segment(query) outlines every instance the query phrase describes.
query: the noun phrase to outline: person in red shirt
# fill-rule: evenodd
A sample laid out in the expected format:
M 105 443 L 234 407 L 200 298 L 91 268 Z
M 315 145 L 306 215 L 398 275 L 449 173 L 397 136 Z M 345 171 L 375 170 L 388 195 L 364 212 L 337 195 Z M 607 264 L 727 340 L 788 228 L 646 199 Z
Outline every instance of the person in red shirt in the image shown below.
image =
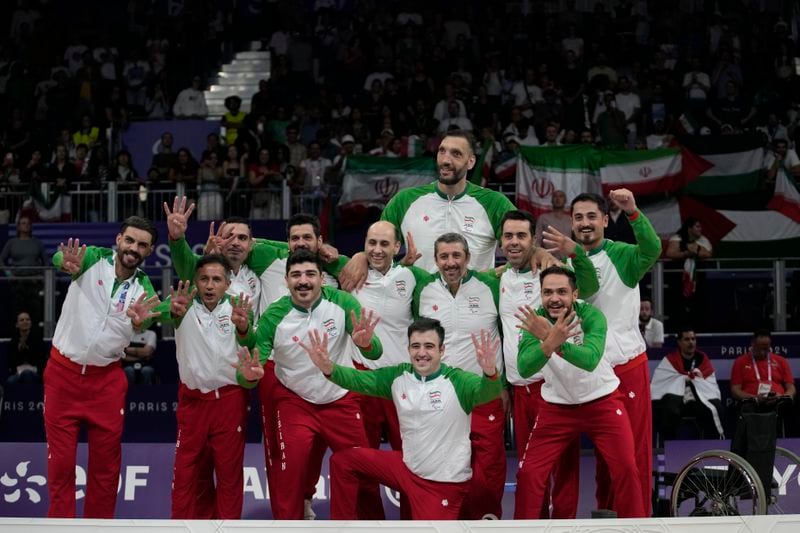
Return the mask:
M 754 333 L 751 343 L 751 352 L 738 357 L 734 363 L 731 373 L 731 391 L 734 398 L 738 400 L 753 398 L 760 400 L 776 396 L 787 396 L 794 399 L 796 391 L 794 381 L 788 361 L 783 357 L 771 351 L 771 336 L 768 330 L 759 330 Z

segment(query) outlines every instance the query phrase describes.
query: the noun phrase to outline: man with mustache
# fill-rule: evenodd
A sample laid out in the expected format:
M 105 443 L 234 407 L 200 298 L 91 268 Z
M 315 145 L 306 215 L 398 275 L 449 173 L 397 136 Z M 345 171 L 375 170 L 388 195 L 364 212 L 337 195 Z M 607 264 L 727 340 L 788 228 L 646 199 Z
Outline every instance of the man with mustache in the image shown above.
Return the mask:
M 410 233 L 415 237 L 417 248 L 421 254 L 418 266 L 428 271 L 436 271 L 436 263 L 433 251 L 434 242 L 439 236 L 449 232 L 455 232 L 464 236 L 473 254 L 469 265 L 476 270 L 484 270 L 494 267 L 494 254 L 500 230 L 499 223 L 505 212 L 515 209 L 513 204 L 501 193 L 480 187 L 467 180 L 467 173 L 475 166 L 474 138 L 470 133 L 455 129 L 447 133 L 440 143 L 437 154 L 438 181 L 429 184 L 400 191 L 391 199 L 382 213 L 381 219 L 390 222 L 400 230 L 401 238 Z M 361 286 L 366 279 L 367 259 L 358 253 L 348 264 L 340 276 L 342 286 L 346 291 Z
M 65 246 L 62 242 L 53 258 L 53 264 L 72 278 L 53 339 L 51 353 L 44 375 L 44 418 L 48 449 L 48 487 L 50 498 L 49 517 L 74 518 L 76 511 L 75 481 L 76 449 L 81 424 L 88 428 L 89 461 L 84 518 L 113 518 L 121 463 L 121 440 L 124 418 L 124 406 L 128 383 L 120 362 L 134 332 L 145 330 L 158 314 L 154 310 L 160 302 L 149 279 L 139 267 L 150 254 L 157 239 L 157 231 L 151 222 L 136 216 L 125 219 L 116 238 L 117 250 L 81 245 L 78 239 L 69 239 Z
M 619 381 L 604 353 L 607 329 L 605 317 L 597 308 L 579 300 L 575 273 L 563 267 L 550 267 L 540 274 L 542 306 L 535 310 L 524 306 L 517 315 L 523 331 L 519 346 L 519 370 L 522 377 L 529 377 L 540 370 L 543 375 L 542 398 L 535 426 L 530 435 L 517 477 L 515 519 L 538 518 L 545 503 L 544 495 L 551 471 L 567 447 L 584 432 L 592 438 L 599 456 L 606 460 L 611 470 L 611 490 L 619 516 L 625 518 L 644 517 L 644 511 L 636 463 L 633 452 L 635 442 L 622 396 L 618 390 Z
M 638 466 L 641 494 L 647 516 L 649 516 L 652 485 L 652 411 L 646 345 L 639 329 L 640 293 L 638 283 L 661 255 L 661 242 L 652 225 L 637 207 L 633 193 L 625 188 L 610 191 L 609 197 L 625 214 L 630 223 L 637 241 L 635 245 L 604 239 L 604 231 L 608 223 L 608 204 L 602 196 L 584 192 L 572 201 L 573 233 L 594 265 L 599 282 L 599 291 L 586 299 L 606 316 L 608 327 L 604 356 L 612 366 L 620 382 L 619 388 L 633 427 L 633 433 L 638 437 L 635 442 L 636 461 Z M 609 467 L 601 456 L 598 460 L 597 475 L 597 504 L 599 509 L 616 509 L 625 502 L 617 502 L 609 490 Z M 567 246 L 568 239 L 552 227 L 544 233 L 544 244 L 560 250 Z
M 297 250 L 286 261 L 286 281 L 290 294 L 279 299 L 268 307 L 259 320 L 256 330 L 238 341 L 249 348 L 258 347 L 261 363 L 265 363 L 267 358 L 274 358 L 277 381 L 273 395 L 277 431 L 276 455 L 273 459 L 273 482 L 278 489 L 270 494 L 273 517 L 277 519 L 303 519 L 303 500 L 309 469 L 315 468 L 308 459 L 313 458 L 315 442 L 323 442 L 334 451 L 355 446 L 368 447 L 368 443 L 362 422 L 358 398 L 328 381 L 309 359 L 299 343 L 308 341 L 310 330 L 325 331 L 330 339 L 330 355 L 340 365 L 353 367 L 347 343 L 351 340 L 366 358 L 375 359 L 382 355 L 382 344 L 374 332 L 377 321 L 371 312 L 362 312 L 357 300 L 347 293 L 323 286 L 321 261 L 317 255 L 307 250 Z M 359 495 L 359 518 L 371 518 L 383 510 L 377 486 L 365 486 Z M 246 386 L 255 387 L 257 382 L 248 382 Z

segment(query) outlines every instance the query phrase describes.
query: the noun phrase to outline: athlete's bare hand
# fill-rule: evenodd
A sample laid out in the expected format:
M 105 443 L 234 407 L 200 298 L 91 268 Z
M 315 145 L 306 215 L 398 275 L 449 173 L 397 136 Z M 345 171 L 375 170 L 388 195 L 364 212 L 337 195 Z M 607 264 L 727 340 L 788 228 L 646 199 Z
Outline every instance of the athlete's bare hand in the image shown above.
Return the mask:
M 400 261 L 402 265 L 407 266 L 411 266 L 418 260 L 423 256 L 419 253 L 414 243 L 413 237 L 410 231 L 406 236 L 406 252 L 404 257 Z
M 372 343 L 372 339 L 375 328 L 380 321 L 380 317 L 376 316 L 370 309 L 369 311 L 362 309 L 358 318 L 353 310 L 351 313 L 351 320 L 353 327 L 351 337 L 356 346 L 363 349 L 369 349 Z
M 151 311 L 161 303 L 157 295 L 154 295 L 148 298 L 146 293 L 142 293 L 136 301 L 129 306 L 126 314 L 130 319 L 135 330 L 140 330 L 144 322 L 149 319 L 159 317 L 161 313 L 155 313 Z
M 309 337 L 310 345 L 307 345 L 301 341 L 299 343 L 300 347 L 306 351 L 312 361 L 326 376 L 330 376 L 333 371 L 334 364 L 330 359 L 328 351 L 328 336 L 327 332 L 320 334 L 318 330 L 314 329 L 309 331 Z
M 326 263 L 331 263 L 335 261 L 339 258 L 339 252 L 337 248 L 325 242 L 319 249 L 319 255 L 322 260 Z
M 617 189 L 610 191 L 609 196 L 610 200 L 620 208 L 624 212 L 628 215 L 633 215 L 637 208 L 634 195 L 630 190 L 622 188 L 624 189 Z
M 521 322 L 517 327 L 528 332 L 536 338 L 542 341 L 546 339 L 550 332 L 552 326 L 548 320 L 542 316 L 538 316 L 529 305 L 518 307 L 518 312 L 515 313 L 515 317 Z
M 240 293 L 240 295 L 232 299 L 232 305 L 233 309 L 231 319 L 240 334 L 245 336 L 250 326 L 249 314 L 251 310 L 251 304 L 249 296 Z
M 573 309 L 569 309 L 560 315 L 551 329 L 546 340 L 554 346 L 558 347 L 564 344 L 568 338 L 576 334 L 580 331 L 580 327 L 581 321 L 577 317 Z
M 342 290 L 349 292 L 361 289 L 366 282 L 368 269 L 368 261 L 365 252 L 357 252 L 347 263 L 342 270 L 338 277 Z
M 496 362 L 497 351 L 501 345 L 499 337 L 492 341 L 490 333 L 482 329 L 477 337 L 473 332 L 471 335 L 473 345 L 475 349 L 477 361 L 486 376 L 493 377 L 497 373 Z
M 543 241 L 542 241 L 546 246 L 546 252 L 555 255 L 566 257 L 574 253 L 577 245 L 569 236 L 563 234 L 554 227 L 552 226 L 547 226 L 542 233 Z
M 557 258 L 547 251 L 540 247 L 536 247 L 531 260 L 531 268 L 534 272 L 546 270 L 548 267 L 562 265 L 562 262 Z
M 177 290 L 172 288 L 170 298 L 170 313 L 175 316 L 181 317 L 185 315 L 191 302 L 196 295 L 197 291 L 196 287 L 191 287 L 191 283 L 189 280 L 183 281 L 179 281 Z
M 231 365 L 248 381 L 256 381 L 260 379 L 264 376 L 264 369 L 260 361 L 258 348 L 254 348 L 252 355 L 247 347 L 243 346 L 238 349 L 237 355 L 240 362 Z
M 195 207 L 193 201 L 187 209 L 187 196 L 182 197 L 176 196 L 173 201 L 173 205 L 171 211 L 166 201 L 163 206 L 167 219 L 168 234 L 170 240 L 178 240 L 185 235 L 188 225 L 188 221 Z
M 59 246 L 59 250 L 62 254 L 62 262 L 61 269 L 66 272 L 73 275 L 79 273 L 81 268 L 86 251 L 86 245 L 80 245 L 80 240 L 69 238 L 66 245 L 62 242 Z

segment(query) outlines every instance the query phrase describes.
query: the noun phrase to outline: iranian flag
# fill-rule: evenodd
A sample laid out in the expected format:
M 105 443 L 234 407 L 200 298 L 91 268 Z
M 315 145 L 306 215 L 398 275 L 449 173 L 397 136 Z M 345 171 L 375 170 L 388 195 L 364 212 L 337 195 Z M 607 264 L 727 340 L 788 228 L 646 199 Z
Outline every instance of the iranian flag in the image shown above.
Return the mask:
M 777 177 L 774 196 L 767 206 L 768 208 L 778 212 L 800 224 L 800 188 L 796 179 L 782 168 Z
M 620 188 L 630 189 L 636 196 L 641 196 L 678 191 L 690 183 L 701 174 L 708 171 L 713 165 L 684 148 L 664 148 L 660 149 L 632 151 L 601 151 L 600 156 L 600 175 L 604 193 Z
M 400 190 L 426 184 L 436 179 L 435 160 L 431 157 L 399 158 L 391 158 L 371 156 L 352 156 L 348 158 L 342 186 L 342 194 L 338 205 L 340 213 L 340 223 L 346 223 L 349 217 L 359 217 L 350 220 L 358 220 L 370 209 L 383 209 L 388 201 Z
M 758 135 L 723 135 L 721 136 L 689 136 L 680 139 L 681 144 L 713 165 L 685 188 L 684 193 L 699 196 L 716 196 L 744 194 L 756 191 L 761 187 L 765 158 L 764 143 Z

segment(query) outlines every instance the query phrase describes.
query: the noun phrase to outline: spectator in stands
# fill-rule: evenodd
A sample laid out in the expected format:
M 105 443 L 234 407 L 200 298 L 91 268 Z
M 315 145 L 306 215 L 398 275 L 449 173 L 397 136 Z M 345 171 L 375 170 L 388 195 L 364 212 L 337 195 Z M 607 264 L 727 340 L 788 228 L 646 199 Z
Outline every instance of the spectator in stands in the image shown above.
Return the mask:
M 638 125 L 641 118 L 641 101 L 639 95 L 633 92 L 629 78 L 625 76 L 620 76 L 618 83 L 618 91 L 615 97 L 616 108 L 623 112 L 625 116 L 627 134 L 626 141 L 626 146 L 631 146 L 637 137 L 639 128 Z
M 82 116 L 81 120 L 80 129 L 72 135 L 72 142 L 76 147 L 81 144 L 85 145 L 89 148 L 93 147 L 99 140 L 100 136 L 100 131 L 97 126 L 93 125 L 91 116 L 87 114 Z
M 306 159 L 307 153 L 306 146 L 299 141 L 299 126 L 295 123 L 291 123 L 286 129 L 286 146 L 288 147 L 290 156 L 289 163 L 294 167 L 298 169 L 300 168 L 302 161 Z
M 467 117 L 467 111 L 464 102 L 456 98 L 455 89 L 454 85 L 449 82 L 444 84 L 444 97 L 438 101 L 434 109 L 433 118 L 438 122 L 445 120 L 449 114 L 448 108 L 450 100 L 455 100 L 459 108 L 459 116 Z
M 529 120 L 533 119 L 534 113 L 534 106 L 538 103 L 544 101 L 542 90 L 536 83 L 536 72 L 534 68 L 528 68 L 525 72 L 525 76 L 523 80 L 517 81 L 511 89 L 511 94 L 514 99 L 514 105 L 520 109 L 522 116 Z
M 667 249 L 665 254 L 668 258 L 677 260 L 684 259 L 706 259 L 711 257 L 712 253 L 712 246 L 710 242 L 702 233 L 702 225 L 695 217 L 688 217 L 684 222 L 678 232 L 670 237 Z
M 195 76 L 192 80 L 191 86 L 183 90 L 179 93 L 173 106 L 173 113 L 176 118 L 205 118 L 208 114 L 208 110 L 203 91 L 201 90 L 202 82 L 200 76 Z
M 760 401 L 776 396 L 787 396 L 793 399 L 796 393 L 794 381 L 789 363 L 785 358 L 771 351 L 771 335 L 769 331 L 764 329 L 755 331 L 751 343 L 751 352 L 740 356 L 735 360 L 731 372 L 731 392 L 734 398 L 738 400 L 753 398 Z
M 152 113 L 152 108 L 147 102 L 147 90 L 146 81 L 150 72 L 150 65 L 146 60 L 142 59 L 140 54 L 132 53 L 129 58 L 125 61 L 123 68 L 123 77 L 126 81 L 126 98 L 134 113 L 138 113 L 147 108 L 147 117 L 156 118 Z M 161 85 L 157 83 L 154 87 L 153 95 L 160 93 L 162 97 Z M 162 102 L 164 114 L 169 109 L 166 101 Z
M 223 195 L 221 191 L 222 171 L 216 152 L 208 151 L 204 151 L 202 155 L 201 163 L 198 168 L 196 177 L 198 194 L 197 215 L 198 220 L 218 220 L 223 218 Z
M 20 311 L 17 315 L 15 326 L 15 331 L 8 346 L 9 376 L 5 382 L 9 385 L 20 383 L 41 383 L 47 352 L 40 332 L 34 326 L 31 314 L 25 311 Z
M 624 148 L 627 138 L 627 119 L 624 112 L 617 108 L 614 92 L 609 91 L 604 94 L 603 99 L 605 109 L 597 116 L 597 128 L 599 139 L 604 146 L 614 148 Z
M 694 111 L 698 115 L 705 112 L 705 108 L 711 88 L 711 82 L 708 74 L 703 71 L 701 60 L 698 56 L 693 56 L 690 61 L 691 69 L 684 74 L 682 85 L 685 99 L 690 110 Z
M 774 139 L 771 144 L 771 149 L 767 153 L 765 160 L 766 175 L 769 182 L 775 182 L 779 172 L 782 171 L 795 179 L 800 178 L 800 158 L 795 150 L 789 148 L 787 140 L 783 139 Z
M 564 235 L 571 235 L 572 229 L 572 221 L 570 211 L 567 205 L 567 200 L 566 193 L 561 190 L 554 190 L 551 195 L 551 201 L 552 211 L 539 216 L 536 222 L 535 235 L 535 241 L 536 247 L 542 247 L 542 235 L 544 230 L 549 227 L 553 227 Z
M 131 153 L 126 150 L 123 150 L 118 153 L 115 161 L 111 166 L 110 179 L 117 182 L 117 194 L 118 214 L 120 218 L 124 219 L 132 215 L 144 216 L 144 202 L 147 194 L 146 177 L 140 176 L 133 165 Z M 145 199 L 140 198 L 143 191 L 145 194 Z
M 457 100 L 451 100 L 448 104 L 448 116 L 439 123 L 438 130 L 439 134 L 442 135 L 446 134 L 450 129 L 457 129 L 472 132 L 473 130 L 473 125 L 469 118 L 465 116 L 459 116 L 459 106 Z
M 316 142 L 309 144 L 308 157 L 301 162 L 300 167 L 300 177 L 303 211 L 307 213 L 319 213 L 322 205 L 322 200 L 325 196 L 328 171 L 332 166 L 332 162 L 329 159 L 321 157 L 320 145 Z
M 652 132 L 645 139 L 646 148 L 651 149 L 664 148 L 668 147 L 674 136 L 666 134 L 666 131 L 664 121 L 659 119 L 654 122 Z
M 639 323 L 639 328 L 642 335 L 648 348 L 661 348 L 664 343 L 664 324 L 653 316 L 652 301 L 648 298 L 644 298 L 640 300 Z
M 226 129 L 225 134 L 225 143 L 230 146 L 235 143 L 238 137 L 240 129 L 244 127 L 244 121 L 246 114 L 240 109 L 242 101 L 240 97 L 235 95 L 225 98 L 224 105 L 227 110 L 222 119 L 222 126 Z
M 151 164 L 151 168 L 155 170 L 154 179 L 148 171 L 148 180 L 153 185 L 157 187 L 160 183 L 166 183 L 169 177 L 170 169 L 174 167 L 177 163 L 177 155 L 173 150 L 174 139 L 172 133 L 166 132 L 161 135 L 159 142 L 154 146 L 154 154 Z
M 198 164 L 192 155 L 188 148 L 183 147 L 178 150 L 175 164 L 169 170 L 169 181 L 175 186 L 181 183 L 186 184 L 188 188 L 195 184 L 197 180 L 198 170 Z
M 37 321 L 41 318 L 41 298 L 39 294 L 43 284 L 39 279 L 28 280 L 24 278 L 43 276 L 43 272 L 35 268 L 25 268 L 29 267 L 45 267 L 48 263 L 43 242 L 33 235 L 32 222 L 29 216 L 20 216 L 16 226 L 16 237 L 10 238 L 5 244 L 0 254 L 0 265 L 15 268 L 7 272 L 8 275 L 18 278 L 23 278 L 12 282 L 12 291 L 17 308 L 28 307 Z
M 165 92 L 161 83 L 156 83 L 151 87 L 146 89 L 143 107 L 145 115 L 150 119 L 165 119 L 171 112 Z
M 134 334 L 128 347 L 125 348 L 122 360 L 124 372 L 130 385 L 138 383 L 145 385 L 150 385 L 154 383 L 155 375 L 155 369 L 151 364 L 152 360 L 157 344 L 157 334 L 151 329 L 146 330 Z
M 739 94 L 739 86 L 733 81 L 728 81 L 725 86 L 725 92 L 724 96 L 719 98 L 707 111 L 706 116 L 722 130 L 727 124 L 737 132 L 752 125 L 751 121 L 756 117 L 756 110 L 754 106 Z
M 654 405 L 654 414 L 657 421 L 656 426 L 662 441 L 675 439 L 681 419 L 687 417 L 695 418 L 704 438 L 725 438 L 721 422 L 722 411 L 721 394 L 716 379 L 715 371 L 708 356 L 697 348 L 697 339 L 692 327 L 683 327 L 677 333 L 678 349 L 664 357 L 654 372 L 651 384 L 651 394 Z
M 515 106 L 511 108 L 510 122 L 503 131 L 503 137 L 510 135 L 517 137 L 521 145 L 528 146 L 537 146 L 540 144 L 534 128 L 526 118 L 522 114 L 522 108 Z
M 242 166 L 237 145 L 230 145 L 225 148 L 225 156 L 222 165 L 222 178 L 226 189 L 231 192 L 242 186 L 242 179 L 246 174 L 246 170 Z M 219 152 L 208 147 L 206 151 L 217 153 Z
M 278 160 L 271 160 L 270 151 L 266 148 L 261 148 L 258 153 L 257 161 L 249 165 L 247 172 L 249 187 L 253 190 L 251 200 L 250 218 L 259 220 L 266 219 L 279 219 L 282 215 L 281 187 L 283 178 Z

